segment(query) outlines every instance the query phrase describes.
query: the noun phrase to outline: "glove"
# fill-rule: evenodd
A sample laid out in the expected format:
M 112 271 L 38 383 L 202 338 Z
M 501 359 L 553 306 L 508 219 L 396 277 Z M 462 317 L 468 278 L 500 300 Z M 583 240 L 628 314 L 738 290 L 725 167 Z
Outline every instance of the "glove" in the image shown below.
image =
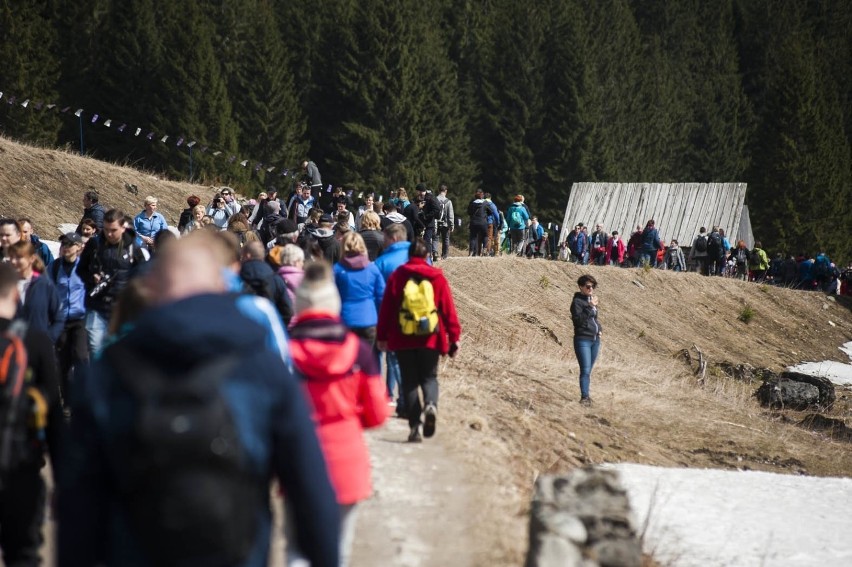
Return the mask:
M 455 342 L 450 345 L 448 352 L 448 354 L 451 358 L 455 356 L 458 350 L 459 346 L 458 342 Z

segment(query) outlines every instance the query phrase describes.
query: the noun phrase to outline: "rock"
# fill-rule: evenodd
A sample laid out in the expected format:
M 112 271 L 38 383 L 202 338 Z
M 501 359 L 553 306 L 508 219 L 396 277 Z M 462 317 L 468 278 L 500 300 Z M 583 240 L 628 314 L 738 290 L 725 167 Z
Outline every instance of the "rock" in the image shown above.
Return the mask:
M 786 378 L 794 381 L 807 383 L 817 387 L 819 391 L 819 405 L 825 408 L 830 408 L 836 400 L 836 391 L 835 386 L 828 378 L 809 375 L 791 371 L 786 371 L 781 374 L 782 378 Z
M 806 409 L 819 404 L 819 389 L 813 385 L 784 378 L 780 378 L 776 380 L 766 380 L 755 393 L 763 406 L 793 409 Z
M 626 491 L 621 484 L 617 472 L 587 467 L 563 476 L 540 476 L 537 481 L 531 507 L 530 530 L 530 542 L 525 567 L 548 567 L 555 565 L 570 567 L 590 564 L 632 567 L 641 565 L 642 555 Z M 592 562 L 584 562 L 584 557 L 591 558 Z

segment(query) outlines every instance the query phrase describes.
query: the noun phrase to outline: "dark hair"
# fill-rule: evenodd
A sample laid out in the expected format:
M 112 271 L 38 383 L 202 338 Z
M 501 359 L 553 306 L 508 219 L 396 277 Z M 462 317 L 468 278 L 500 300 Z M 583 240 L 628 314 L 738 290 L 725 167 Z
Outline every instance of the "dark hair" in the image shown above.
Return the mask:
M 169 242 L 176 241 L 177 237 L 168 229 L 163 229 L 154 234 L 153 238 L 154 242 L 154 249 L 158 251 L 161 249 L 163 245 L 168 245 Z
M 80 223 L 81 227 L 84 226 L 88 226 L 92 228 L 96 231 L 97 231 L 97 225 L 93 219 L 89 218 L 84 218 L 86 219 L 82 219 Z
M 0 296 L 4 296 L 8 294 L 11 289 L 17 289 L 17 284 L 19 280 L 19 274 L 11 264 L 11 263 L 4 262 L 0 264 Z
M 430 253 L 429 247 L 428 247 L 423 239 L 418 237 L 415 241 L 410 244 L 409 251 L 409 258 L 426 258 Z
M 597 283 L 596 279 L 592 276 L 587 274 L 583 274 L 577 281 L 579 287 L 583 287 L 589 283 L 591 283 L 595 289 L 597 287 Z
M 124 222 L 125 216 L 124 212 L 118 209 L 109 209 L 104 215 L 103 223 Z
M 1 219 L 0 220 L 0 227 L 10 225 L 14 227 L 16 232 L 20 233 L 20 228 L 18 224 L 14 219 L 8 218 L 3 218 Z
M 189 207 L 192 208 L 200 204 L 201 200 L 199 196 L 194 195 L 192 195 L 188 197 L 186 201 Z
M 8 254 L 9 256 L 20 257 L 32 257 L 34 261 L 32 267 L 34 271 L 41 273 L 45 271 L 45 265 L 41 257 L 37 255 L 35 248 L 31 241 L 25 240 L 21 240 L 9 247 Z
M 94 204 L 99 202 L 99 196 L 97 192 L 93 191 L 88 191 L 84 193 L 84 195 L 90 202 Z
M 390 212 L 396 212 L 397 208 L 396 205 L 389 201 L 385 202 L 383 206 L 382 205 L 383 210 L 386 214 Z

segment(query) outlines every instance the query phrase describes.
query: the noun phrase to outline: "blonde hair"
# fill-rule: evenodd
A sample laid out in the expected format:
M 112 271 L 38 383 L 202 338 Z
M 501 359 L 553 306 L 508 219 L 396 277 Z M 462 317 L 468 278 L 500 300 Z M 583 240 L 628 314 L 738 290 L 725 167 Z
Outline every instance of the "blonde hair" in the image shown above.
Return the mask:
M 147 196 L 144 201 L 144 203 L 146 206 L 150 204 L 158 204 L 158 200 L 156 197 L 152 196 Z
M 363 254 L 367 254 L 366 245 L 362 236 L 355 232 L 349 231 L 343 237 L 341 243 L 342 252 L 344 256 L 351 256 Z
M 408 200 L 408 195 L 406 190 L 404 187 L 400 187 L 397 192 L 397 197 L 404 200 Z
M 194 215 L 199 211 L 205 214 L 206 214 L 206 208 L 202 205 L 199 204 L 192 208 L 191 213 L 193 217 L 193 221 L 194 219 Z
M 8 255 L 18 258 L 28 257 L 33 260 L 32 269 L 36 272 L 43 273 L 45 269 L 45 265 L 41 257 L 37 255 L 35 248 L 31 241 L 27 240 L 21 240 L 9 246 Z
M 294 244 L 287 244 L 281 248 L 279 258 L 280 266 L 295 266 L 300 262 L 304 262 L 305 258 L 305 254 L 301 247 Z
M 380 230 L 380 221 L 379 217 L 375 212 L 371 211 L 367 211 L 362 215 L 361 222 L 361 230 Z

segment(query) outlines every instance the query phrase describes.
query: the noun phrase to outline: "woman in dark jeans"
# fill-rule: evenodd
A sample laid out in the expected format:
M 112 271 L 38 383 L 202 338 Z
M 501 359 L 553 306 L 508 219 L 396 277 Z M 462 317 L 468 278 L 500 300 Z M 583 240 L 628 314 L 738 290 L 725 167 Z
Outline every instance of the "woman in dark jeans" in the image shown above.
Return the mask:
M 598 283 L 592 275 L 583 275 L 578 280 L 579 291 L 574 294 L 571 309 L 571 315 L 574 327 L 574 348 L 580 367 L 580 382 L 581 398 L 580 403 L 586 406 L 591 405 L 591 399 L 589 394 L 590 376 L 600 348 L 601 327 L 597 319 L 598 312 L 597 308 L 598 300 L 594 293 Z

